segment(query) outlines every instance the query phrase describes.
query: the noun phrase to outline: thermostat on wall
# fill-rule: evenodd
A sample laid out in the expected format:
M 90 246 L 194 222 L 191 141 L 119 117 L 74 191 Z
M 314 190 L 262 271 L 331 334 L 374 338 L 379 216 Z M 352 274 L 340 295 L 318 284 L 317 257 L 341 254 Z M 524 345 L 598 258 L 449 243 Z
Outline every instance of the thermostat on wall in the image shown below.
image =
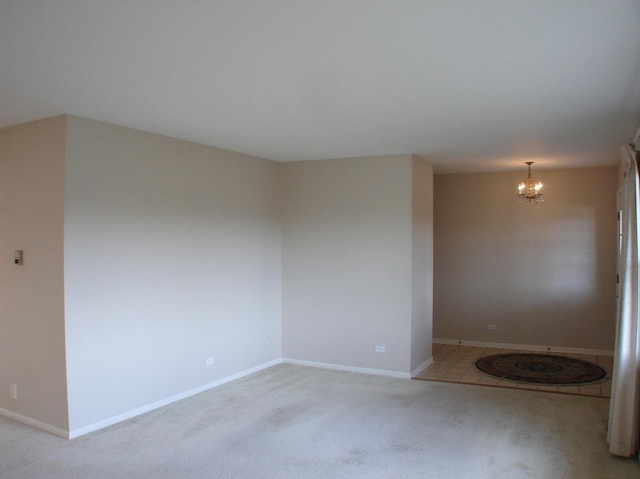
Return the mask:
M 14 264 L 18 265 L 22 265 L 23 263 L 23 251 L 21 250 L 17 250 L 15 251 L 14 260 Z

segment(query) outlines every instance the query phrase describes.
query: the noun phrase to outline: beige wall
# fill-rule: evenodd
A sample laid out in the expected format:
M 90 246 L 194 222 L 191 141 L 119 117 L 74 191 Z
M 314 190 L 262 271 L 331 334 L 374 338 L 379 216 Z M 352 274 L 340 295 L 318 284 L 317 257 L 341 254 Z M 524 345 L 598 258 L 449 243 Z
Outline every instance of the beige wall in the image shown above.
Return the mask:
M 406 156 L 345 159 L 285 164 L 285 212 L 283 242 L 283 357 L 322 363 L 403 373 L 410 372 L 413 299 L 413 238 L 412 226 L 415 221 L 417 237 L 426 230 L 413 216 L 412 178 L 414 158 Z M 416 307 L 416 331 L 423 335 L 425 326 L 429 321 L 423 293 Z M 428 252 L 420 261 L 420 284 L 427 287 L 426 268 Z M 430 353 L 426 346 L 415 357 L 421 358 Z M 386 353 L 375 353 L 375 345 L 385 346 Z M 428 174 L 430 166 L 416 167 L 421 173 Z M 423 337 L 415 345 L 425 342 Z M 432 192 L 425 190 L 425 196 Z
M 39 426 L 60 434 L 68 429 L 63 290 L 63 224 L 66 117 L 56 117 L 49 119 L 0 130 L 0 408 L 5 414 L 34 422 Z M 13 265 L 14 250 L 24 250 L 24 265 Z M 9 399 L 9 383 L 18 385 L 18 399 Z
M 440 175 L 435 177 L 434 338 L 590 349 L 612 350 L 614 337 L 616 241 L 616 168 L 564 170 L 534 170 L 534 177 L 545 183 L 546 201 L 537 205 L 517 203 L 514 198 L 515 187 L 527 172 L 465 175 Z M 487 330 L 488 323 L 496 325 L 496 331 Z
M 281 264 L 280 165 L 274 162 L 77 117 L 69 117 L 65 210 L 65 285 L 70 423 L 73 432 L 93 425 L 281 358 Z M 207 368 L 205 359 L 213 356 L 216 362 Z

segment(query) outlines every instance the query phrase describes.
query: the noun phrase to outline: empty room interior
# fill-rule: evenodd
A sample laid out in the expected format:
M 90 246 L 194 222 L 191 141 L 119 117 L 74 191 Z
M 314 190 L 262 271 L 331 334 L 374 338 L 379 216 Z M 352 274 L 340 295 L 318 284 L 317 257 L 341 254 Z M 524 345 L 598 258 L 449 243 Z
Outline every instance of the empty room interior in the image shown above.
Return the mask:
M 596 1 L 285 1 L 93 2 L 27 0 L 0 3 L 0 477 L 285 477 L 639 478 L 638 449 L 640 362 L 636 204 L 640 117 L 640 2 L 628 0 Z M 583 386 L 508 383 L 473 365 L 481 356 L 512 352 L 562 357 L 598 363 L 606 375 Z M 440 368 L 455 358 L 456 378 Z

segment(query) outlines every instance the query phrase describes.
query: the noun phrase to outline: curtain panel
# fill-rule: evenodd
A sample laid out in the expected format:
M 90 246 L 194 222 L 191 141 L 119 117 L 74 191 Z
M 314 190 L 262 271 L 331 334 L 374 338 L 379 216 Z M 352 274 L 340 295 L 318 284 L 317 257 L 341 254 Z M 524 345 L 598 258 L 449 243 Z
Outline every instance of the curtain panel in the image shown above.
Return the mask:
M 609 451 L 618 456 L 628 457 L 638 452 L 640 425 L 640 367 L 639 286 L 640 288 L 638 242 L 640 238 L 638 216 L 639 195 L 637 154 L 630 145 L 625 145 L 621 150 L 621 167 L 624 174 L 621 187 L 620 221 L 621 239 L 618 258 L 619 291 L 616 315 L 616 333 L 608 432 Z

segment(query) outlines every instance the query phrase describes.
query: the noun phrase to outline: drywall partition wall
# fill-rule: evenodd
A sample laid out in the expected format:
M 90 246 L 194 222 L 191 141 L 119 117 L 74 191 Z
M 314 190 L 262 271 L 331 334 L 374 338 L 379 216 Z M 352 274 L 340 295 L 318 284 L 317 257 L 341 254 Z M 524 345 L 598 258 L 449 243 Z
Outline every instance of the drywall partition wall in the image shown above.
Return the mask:
M 283 354 L 285 358 L 320 363 L 408 374 L 410 367 L 412 292 L 412 157 L 402 156 L 347 159 L 284 163 L 285 207 L 283 238 Z M 376 346 L 386 347 L 384 353 L 374 351 Z
M 63 224 L 66 117 L 56 117 L 0 130 L 0 412 L 65 437 L 68 427 L 65 358 L 63 285 Z M 13 265 L 14 250 L 23 250 L 23 265 Z M 12 383 L 17 385 L 17 399 L 10 398 L 9 391 Z
M 69 116 L 65 211 L 65 282 L 70 429 L 78 431 L 213 382 L 281 358 L 281 223 L 279 198 L 280 164 L 210 147 L 80 118 Z M 213 364 L 206 366 L 207 358 L 213 358 Z
M 432 358 L 433 287 L 433 168 L 430 162 L 415 155 L 412 159 L 412 267 L 412 307 L 411 330 L 411 364 L 410 368 L 412 372 L 421 367 Z
M 517 203 L 514 198 L 517 184 L 527 172 L 463 175 L 439 175 L 435 177 L 434 338 L 602 350 L 612 350 L 614 342 L 616 257 L 616 168 L 565 170 L 534 170 L 534 177 L 544 182 L 546 201 L 537 205 Z M 495 325 L 496 330 L 489 330 L 487 325 Z

